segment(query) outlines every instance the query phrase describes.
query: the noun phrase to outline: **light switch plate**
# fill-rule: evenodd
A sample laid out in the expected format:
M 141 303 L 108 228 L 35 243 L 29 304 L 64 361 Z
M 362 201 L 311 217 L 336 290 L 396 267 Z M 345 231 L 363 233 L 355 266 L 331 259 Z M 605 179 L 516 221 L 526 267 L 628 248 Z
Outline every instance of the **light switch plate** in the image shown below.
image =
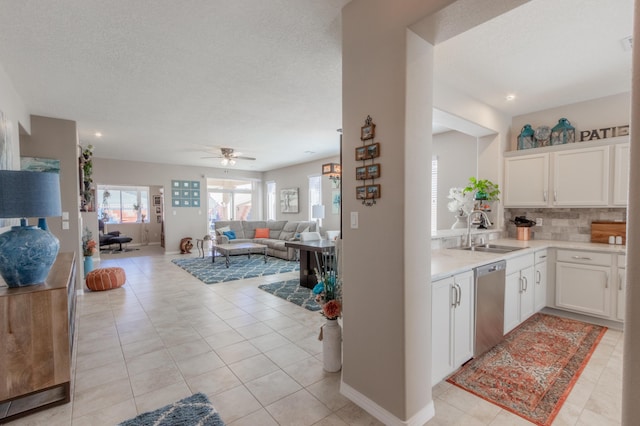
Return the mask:
M 69 220 L 69 212 L 62 212 L 62 220 Z
M 350 228 L 353 229 L 358 229 L 358 212 L 351 212 L 350 215 Z
M 64 230 L 68 230 L 69 228 L 69 222 L 67 221 L 63 221 L 62 224 L 62 229 Z

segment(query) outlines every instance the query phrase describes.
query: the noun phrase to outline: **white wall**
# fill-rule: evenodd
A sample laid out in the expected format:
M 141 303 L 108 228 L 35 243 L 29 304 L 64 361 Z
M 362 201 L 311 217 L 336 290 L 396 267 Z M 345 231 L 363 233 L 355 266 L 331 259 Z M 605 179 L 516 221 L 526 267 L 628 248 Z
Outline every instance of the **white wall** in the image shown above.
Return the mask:
M 313 161 L 266 172 L 263 175 L 263 180 L 265 187 L 263 191 L 266 201 L 266 182 L 273 181 L 276 183 L 276 198 L 277 202 L 276 215 L 276 220 L 310 220 L 308 189 L 308 176 L 321 175 L 322 170 L 321 165 L 330 162 L 340 163 L 339 157 L 330 157 L 325 159 Z M 331 199 L 333 190 L 329 178 L 323 175 L 322 180 L 322 202 L 325 207 L 325 216 L 322 226 L 322 230 L 340 230 L 340 213 L 336 214 L 332 213 Z M 281 213 L 280 208 L 280 190 L 286 188 L 299 188 L 299 213 Z M 266 213 L 262 216 L 266 217 Z
M 554 108 L 513 117 L 509 143 L 509 150 L 517 150 L 517 138 L 523 126 L 529 123 L 534 129 L 543 125 L 551 127 L 555 126 L 560 118 L 567 118 L 576 130 L 576 142 L 579 142 L 579 134 L 581 130 L 589 130 L 630 124 L 631 92 L 619 94 L 561 106 Z
M 19 130 L 21 126 L 28 134 L 31 128 L 30 117 L 27 108 L 20 96 L 15 90 L 12 83 L 1 64 L 0 65 L 0 110 L 4 115 L 9 133 L 11 134 L 11 146 L 9 150 L 11 155 L 12 169 L 19 169 L 20 165 Z
M 438 197 L 437 220 L 437 230 L 449 229 L 455 221 L 454 213 L 448 211 L 448 200 L 449 189 L 453 187 L 465 187 L 468 183 L 469 177 L 477 176 L 477 138 L 455 131 L 433 135 L 432 154 L 438 158 Z

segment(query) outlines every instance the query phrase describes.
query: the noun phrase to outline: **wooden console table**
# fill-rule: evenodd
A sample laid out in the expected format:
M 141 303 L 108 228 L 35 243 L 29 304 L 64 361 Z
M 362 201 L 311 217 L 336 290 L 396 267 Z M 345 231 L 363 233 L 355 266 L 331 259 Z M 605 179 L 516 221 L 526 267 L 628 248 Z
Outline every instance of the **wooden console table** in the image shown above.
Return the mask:
M 75 253 L 60 253 L 57 258 L 44 284 L 16 288 L 0 287 L 0 362 L 0 423 L 20 417 L 45 408 L 70 402 L 71 362 L 74 335 L 76 262 Z
M 335 245 L 334 241 L 324 240 L 315 240 L 306 242 L 294 241 L 286 242 L 285 247 L 298 249 L 300 254 L 300 285 L 307 288 L 311 289 L 316 285 L 317 281 L 315 273 L 315 268 L 322 272 L 324 269 L 323 259 L 325 255 L 332 255 L 335 251 Z

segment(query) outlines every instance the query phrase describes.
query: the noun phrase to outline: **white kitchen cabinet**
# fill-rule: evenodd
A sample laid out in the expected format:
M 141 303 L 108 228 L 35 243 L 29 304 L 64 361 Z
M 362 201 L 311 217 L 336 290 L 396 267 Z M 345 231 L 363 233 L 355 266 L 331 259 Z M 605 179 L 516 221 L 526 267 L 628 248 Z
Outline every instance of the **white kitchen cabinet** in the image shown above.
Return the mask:
M 558 250 L 556 261 L 556 293 L 555 304 L 559 308 L 602 317 L 609 317 L 611 313 L 611 287 L 612 258 L 610 254 L 567 250 Z
M 506 208 L 517 207 L 586 207 L 623 206 L 627 204 L 629 157 L 629 137 L 625 136 L 603 141 L 597 141 L 538 148 L 522 151 L 512 151 L 505 154 L 502 200 Z
M 613 205 L 620 206 L 626 206 L 628 201 L 629 162 L 629 152 L 630 146 L 629 142 L 624 144 L 619 144 L 614 146 L 614 159 L 613 182 Z
M 618 282 L 617 291 L 616 316 L 616 319 L 620 321 L 624 321 L 625 311 L 625 299 L 626 277 L 626 255 L 617 255 L 617 278 Z
M 534 309 L 536 313 L 546 306 L 547 280 L 548 265 L 547 260 L 548 254 L 547 250 L 542 250 L 535 252 L 535 261 L 534 274 L 535 272 Z
M 609 146 L 554 152 L 552 156 L 553 168 L 553 189 L 552 200 L 554 206 L 607 206 L 609 202 Z
M 475 321 L 474 310 L 474 279 L 472 271 L 468 271 L 432 283 L 432 385 L 436 384 L 453 372 L 465 362 L 473 357 L 474 341 L 474 325 Z
M 538 154 L 507 158 L 505 160 L 505 178 L 503 188 L 503 200 L 505 207 L 517 206 L 518 207 L 546 207 L 548 204 L 549 174 L 549 153 Z
M 504 334 L 510 331 L 532 315 L 535 311 L 534 306 L 535 299 L 534 276 L 534 254 L 530 254 L 507 260 L 505 287 L 504 328 Z

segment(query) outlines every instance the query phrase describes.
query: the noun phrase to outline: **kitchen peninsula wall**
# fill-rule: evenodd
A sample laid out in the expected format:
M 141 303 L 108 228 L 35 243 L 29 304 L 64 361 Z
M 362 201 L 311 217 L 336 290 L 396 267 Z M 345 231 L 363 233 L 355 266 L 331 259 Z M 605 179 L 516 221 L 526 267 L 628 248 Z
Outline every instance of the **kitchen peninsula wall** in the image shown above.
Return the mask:
M 531 228 L 533 239 L 538 239 L 581 242 L 591 242 L 591 221 L 626 221 L 627 212 L 626 208 L 513 208 L 504 210 L 505 226 L 506 230 L 505 237 L 510 238 L 516 238 L 516 227 L 511 221 L 517 216 L 524 216 L 535 221 L 539 218 L 543 219 L 541 227 L 537 225 Z

